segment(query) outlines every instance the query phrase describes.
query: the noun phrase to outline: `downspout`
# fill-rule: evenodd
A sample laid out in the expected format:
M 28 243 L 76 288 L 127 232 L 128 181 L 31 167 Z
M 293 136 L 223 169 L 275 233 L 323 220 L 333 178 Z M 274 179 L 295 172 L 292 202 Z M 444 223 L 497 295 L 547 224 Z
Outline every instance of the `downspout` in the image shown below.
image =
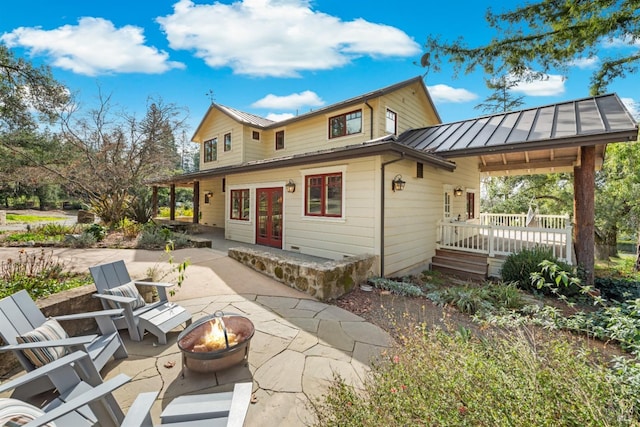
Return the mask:
M 373 108 L 368 102 L 368 100 L 364 100 L 366 101 L 364 102 L 367 107 L 369 107 L 370 111 L 371 120 L 370 121 L 370 139 L 374 139 L 373 132 L 373 113 L 374 109 Z
M 386 162 L 381 164 L 381 201 L 380 240 L 381 245 L 380 252 L 380 276 L 384 278 L 385 245 L 385 229 L 385 184 L 385 167 L 390 164 L 398 162 L 405 159 L 405 154 L 403 151 L 400 158 Z

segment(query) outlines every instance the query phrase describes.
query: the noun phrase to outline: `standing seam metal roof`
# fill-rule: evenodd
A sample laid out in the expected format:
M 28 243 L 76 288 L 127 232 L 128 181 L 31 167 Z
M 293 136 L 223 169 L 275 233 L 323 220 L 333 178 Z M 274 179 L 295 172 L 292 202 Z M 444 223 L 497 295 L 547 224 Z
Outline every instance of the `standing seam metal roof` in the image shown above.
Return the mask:
M 398 143 L 420 150 L 444 156 L 458 156 L 478 152 L 492 152 L 504 150 L 537 148 L 541 145 L 553 145 L 561 140 L 579 145 L 579 137 L 590 137 L 602 135 L 609 142 L 613 142 L 619 136 L 625 140 L 633 140 L 637 138 L 638 125 L 615 93 L 528 109 L 492 115 L 456 122 L 407 131 L 398 137 Z

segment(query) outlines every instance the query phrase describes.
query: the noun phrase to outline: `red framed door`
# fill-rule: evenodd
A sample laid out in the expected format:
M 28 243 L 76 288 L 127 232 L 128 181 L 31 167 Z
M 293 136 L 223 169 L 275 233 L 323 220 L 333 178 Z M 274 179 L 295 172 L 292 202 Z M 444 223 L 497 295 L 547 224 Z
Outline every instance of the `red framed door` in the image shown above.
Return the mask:
M 256 190 L 256 198 L 257 202 L 256 213 L 257 218 L 256 225 L 256 243 L 261 245 L 282 248 L 282 231 L 283 217 L 282 213 L 283 193 L 282 188 L 261 188 Z

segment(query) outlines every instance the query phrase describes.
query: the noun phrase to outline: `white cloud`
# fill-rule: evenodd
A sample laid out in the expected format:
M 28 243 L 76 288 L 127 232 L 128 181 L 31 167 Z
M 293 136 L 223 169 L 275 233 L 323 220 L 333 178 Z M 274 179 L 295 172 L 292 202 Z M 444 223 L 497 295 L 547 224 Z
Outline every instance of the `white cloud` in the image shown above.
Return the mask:
M 277 122 L 283 121 L 291 118 L 294 117 L 294 114 L 288 113 L 283 113 L 279 114 L 275 113 L 271 113 L 266 116 L 267 119 Z
M 598 56 L 591 56 L 587 58 L 578 58 L 570 61 L 568 65 L 577 67 L 581 69 L 590 69 L 594 68 L 599 64 L 600 60 Z
M 410 57 L 420 53 L 420 46 L 404 32 L 394 27 L 368 22 L 362 19 L 346 22 L 334 17 L 311 9 L 309 0 L 242 0 L 227 4 L 196 5 L 190 0 L 181 0 L 174 4 L 174 14 L 157 18 L 173 49 L 193 50 L 211 68 L 230 67 L 237 74 L 257 76 L 291 77 L 305 70 L 323 70 L 343 66 L 358 57 Z
M 521 81 L 510 89 L 514 92 L 518 92 L 528 96 L 551 96 L 563 94 L 565 91 L 565 78 L 560 75 L 543 75 L 541 79 L 533 79 L 530 81 Z
M 285 96 L 279 96 L 270 94 L 252 104 L 252 107 L 259 108 L 264 108 L 280 110 L 286 110 L 299 109 L 306 106 L 315 107 L 324 105 L 325 103 L 316 93 L 307 90 L 306 91 Z
M 640 103 L 632 98 L 621 98 L 622 103 L 624 104 L 629 111 L 632 116 L 638 120 L 640 120 Z
M 605 40 L 602 44 L 605 48 L 616 48 L 635 47 L 640 48 L 640 37 L 636 37 L 632 35 L 628 34 L 622 37 L 618 37 Z
M 438 85 L 428 86 L 429 93 L 434 102 L 441 102 L 462 103 L 472 101 L 478 98 L 478 95 L 471 92 L 465 89 L 459 88 L 455 88 L 442 84 L 436 84 Z
M 183 64 L 168 60 L 168 54 L 153 47 L 143 45 L 145 41 L 142 28 L 128 25 L 117 29 L 110 21 L 100 18 L 84 17 L 79 19 L 78 25 L 65 25 L 53 30 L 44 30 L 38 27 L 21 27 L 0 36 L 0 40 L 10 47 L 19 46 L 29 50 L 31 56 L 44 55 L 52 58 L 51 65 L 89 76 L 110 73 L 140 73 L 153 74 L 162 73 L 173 68 L 184 68 Z

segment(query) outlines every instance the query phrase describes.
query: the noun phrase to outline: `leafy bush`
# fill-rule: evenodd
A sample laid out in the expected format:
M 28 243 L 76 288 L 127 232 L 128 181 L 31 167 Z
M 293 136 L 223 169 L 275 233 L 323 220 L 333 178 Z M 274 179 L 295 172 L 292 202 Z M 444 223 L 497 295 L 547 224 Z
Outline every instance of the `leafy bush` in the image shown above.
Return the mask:
M 391 279 L 380 277 L 376 277 L 368 279 L 377 289 L 387 290 L 399 295 L 413 297 L 424 296 L 424 293 L 421 288 L 410 282 L 403 281 L 399 281 Z
M 66 240 L 72 248 L 86 248 L 93 247 L 97 242 L 94 234 L 88 232 L 84 232 L 79 235 Z
M 544 288 L 540 289 L 531 282 L 531 273 L 540 271 L 539 265 L 544 261 L 550 261 L 557 265 L 565 272 L 572 272 L 573 268 L 569 265 L 559 261 L 552 253 L 550 249 L 541 247 L 535 247 L 531 249 L 524 249 L 519 252 L 509 255 L 502 266 L 501 275 L 503 281 L 517 283 L 518 288 L 534 293 L 541 292 L 547 295 L 551 294 L 551 290 Z M 571 286 L 561 291 L 565 296 L 576 296 L 579 292 L 579 288 Z M 548 282 L 552 281 L 550 277 L 546 277 Z
M 450 334 L 436 330 L 426 330 L 424 326 L 421 332 L 407 338 L 389 360 L 374 366 L 362 390 L 357 390 L 338 377 L 321 401 L 314 406 L 318 426 L 402 426 L 425 425 L 452 426 L 637 426 L 636 387 L 622 380 L 604 366 L 593 363 L 597 359 L 587 348 L 575 351 L 574 344 L 564 340 L 538 336 L 538 332 L 531 330 L 516 331 L 511 337 L 475 338 L 469 334 Z
M 610 300 L 614 300 L 618 302 L 623 302 L 627 300 L 640 298 L 640 282 L 634 280 L 619 278 L 606 278 L 596 277 L 594 281 L 594 286 L 599 289 L 603 298 Z
M 87 233 L 93 235 L 93 236 L 97 242 L 104 240 L 106 236 L 107 232 L 106 228 L 99 224 L 95 223 L 93 224 L 92 224 L 84 230 L 84 233 Z

